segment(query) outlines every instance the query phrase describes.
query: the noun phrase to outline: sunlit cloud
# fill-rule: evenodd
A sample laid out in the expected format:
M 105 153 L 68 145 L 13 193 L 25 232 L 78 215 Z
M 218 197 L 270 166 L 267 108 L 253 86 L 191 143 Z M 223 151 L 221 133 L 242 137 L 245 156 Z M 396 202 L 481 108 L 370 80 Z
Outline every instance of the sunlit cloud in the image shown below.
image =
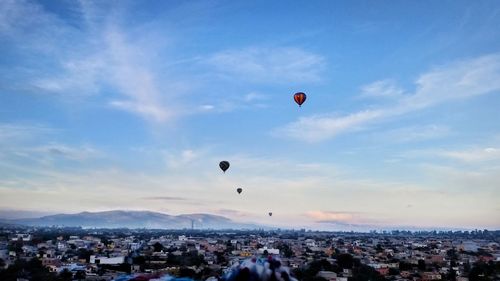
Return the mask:
M 353 218 L 356 216 L 352 213 L 348 212 L 343 212 L 323 211 L 309 211 L 311 212 L 307 212 L 307 216 L 317 221 L 341 221 L 345 222 L 353 220 Z

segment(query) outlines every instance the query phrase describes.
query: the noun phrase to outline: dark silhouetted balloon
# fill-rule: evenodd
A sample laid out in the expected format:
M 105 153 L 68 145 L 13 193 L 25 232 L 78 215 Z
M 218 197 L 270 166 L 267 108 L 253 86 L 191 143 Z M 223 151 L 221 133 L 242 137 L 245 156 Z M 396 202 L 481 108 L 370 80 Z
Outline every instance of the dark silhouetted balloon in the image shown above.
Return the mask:
M 242 188 L 237 188 L 237 191 L 240 195 L 242 191 Z
M 269 212 L 269 216 L 272 216 L 272 212 Z
M 230 165 L 228 161 L 221 161 L 219 164 L 219 166 L 225 174 L 226 169 L 227 171 L 228 169 L 230 166 Z
M 305 93 L 302 92 L 298 92 L 294 94 L 294 98 L 295 102 L 299 105 L 300 108 L 301 106 L 305 101 L 307 97 Z

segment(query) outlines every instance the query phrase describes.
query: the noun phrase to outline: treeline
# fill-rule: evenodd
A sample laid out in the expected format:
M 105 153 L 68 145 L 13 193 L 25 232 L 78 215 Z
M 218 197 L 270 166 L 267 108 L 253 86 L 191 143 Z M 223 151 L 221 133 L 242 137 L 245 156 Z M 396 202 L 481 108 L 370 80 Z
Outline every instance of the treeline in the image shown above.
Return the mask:
M 85 279 L 85 272 L 81 271 L 75 274 L 67 270 L 64 270 L 59 273 L 50 272 L 48 268 L 44 267 L 39 259 L 33 258 L 28 261 L 21 259 L 17 260 L 7 268 L 0 271 L 0 280 L 5 281 L 15 281 L 19 279 L 26 279 L 32 281 L 62 281 L 83 280 Z M 4 262 L 0 260 L 0 265 Z

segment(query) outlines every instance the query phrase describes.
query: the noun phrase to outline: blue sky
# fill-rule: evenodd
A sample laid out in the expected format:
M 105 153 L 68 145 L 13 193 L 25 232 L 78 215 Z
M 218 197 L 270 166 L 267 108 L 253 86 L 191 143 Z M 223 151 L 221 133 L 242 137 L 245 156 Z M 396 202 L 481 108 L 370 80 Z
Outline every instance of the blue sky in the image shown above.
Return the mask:
M 238 220 L 286 226 L 331 229 L 413 226 L 422 227 L 499 228 L 500 216 L 500 45 L 500 5 L 494 1 L 295 1 L 106 1 L 7 1 L 0 2 L 0 209 L 53 212 L 72 212 L 120 209 L 149 210 L 175 214 L 197 212 L 219 214 Z M 297 90 L 308 94 L 307 102 L 299 109 L 291 97 Z M 229 172 L 223 175 L 217 166 L 220 159 L 232 162 Z M 236 187 L 244 188 L 242 196 L 236 196 Z M 272 220 L 265 216 L 270 209 L 274 213 Z

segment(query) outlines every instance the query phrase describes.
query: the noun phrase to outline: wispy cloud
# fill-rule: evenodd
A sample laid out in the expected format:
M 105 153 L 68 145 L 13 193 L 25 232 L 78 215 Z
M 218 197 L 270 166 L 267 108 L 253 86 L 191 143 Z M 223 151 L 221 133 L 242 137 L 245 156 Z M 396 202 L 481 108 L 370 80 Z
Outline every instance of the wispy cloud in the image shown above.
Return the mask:
M 244 100 L 247 102 L 257 101 L 261 100 L 265 100 L 267 99 L 266 95 L 261 94 L 256 92 L 253 92 L 249 93 L 244 96 Z
M 219 210 L 215 210 L 215 213 L 223 216 L 227 216 L 231 218 L 246 218 L 251 217 L 256 215 L 245 211 L 230 209 L 217 209 Z
M 371 96 L 400 96 L 394 105 L 380 108 L 363 110 L 343 116 L 337 116 L 333 114 L 308 116 L 300 118 L 296 121 L 274 131 L 275 135 L 288 137 L 310 142 L 315 142 L 330 139 L 340 134 L 356 131 L 372 124 L 454 100 L 463 99 L 500 91 L 500 54 L 493 54 L 438 67 L 420 76 L 416 81 L 416 89 L 413 94 L 400 95 L 401 91 L 390 83 L 381 81 L 368 87 Z
M 404 90 L 398 86 L 394 80 L 388 80 L 381 80 L 362 87 L 360 97 L 367 98 L 401 98 L 404 93 Z
M 185 201 L 189 199 L 182 197 L 163 196 L 156 196 L 154 197 L 143 197 L 143 199 L 147 200 L 151 200 L 168 201 Z
M 38 138 L 42 135 L 44 135 L 55 132 L 56 130 L 48 126 L 39 124 L 31 124 L 9 123 L 0 123 L 0 143 L 4 142 L 9 143 L 13 143 L 21 141 L 32 140 Z
M 349 212 L 344 212 L 324 211 L 311 211 L 306 213 L 308 217 L 318 221 L 332 220 L 339 221 L 347 221 L 351 220 L 355 217 L 355 213 Z
M 207 59 L 207 63 L 214 66 L 219 70 L 222 75 L 242 80 L 256 82 L 274 82 L 287 83 L 292 82 L 296 83 L 311 82 L 316 82 L 321 80 L 321 72 L 325 65 L 325 59 L 319 55 L 299 48 L 285 47 L 253 47 L 243 49 L 229 50 L 217 53 Z
M 107 32 L 105 36 L 109 49 L 109 55 L 111 56 L 112 66 L 113 80 L 116 86 L 122 94 L 129 99 L 113 101 L 109 104 L 118 108 L 132 112 L 153 120 L 162 122 L 170 118 L 175 114 L 173 108 L 169 108 L 162 101 L 159 86 L 151 67 L 141 62 L 141 56 L 145 55 L 139 51 L 139 46 L 134 46 L 133 43 L 125 39 L 121 31 L 114 28 Z M 164 92 L 163 95 L 168 95 L 168 92 Z
M 198 150 L 200 151 L 195 151 L 191 149 L 185 149 L 177 153 L 165 152 L 166 156 L 167 166 L 170 168 L 180 168 L 184 167 L 184 168 L 189 164 L 190 164 L 195 160 L 201 157 L 204 153 L 204 151 Z
M 39 65 L 22 65 L 24 60 L 20 59 L 21 65 L 17 65 L 17 84 L 21 80 L 26 80 L 17 88 L 26 88 L 27 84 L 37 93 L 55 94 L 64 101 L 95 95 L 106 96 L 99 101 L 105 101 L 110 107 L 132 113 L 152 122 L 165 122 L 183 113 L 176 101 L 176 93 L 182 92 L 185 84 L 167 75 L 157 76 L 160 64 L 156 57 L 163 41 L 159 38 L 153 42 L 146 40 L 152 32 L 151 28 L 142 30 L 138 39 L 135 29 L 127 29 L 122 26 L 116 9 L 104 14 L 101 7 L 84 2 L 68 4 L 83 16 L 72 19 L 81 27 L 76 28 L 36 3 L 17 1 L 2 2 L 0 12 L 0 28 L 4 33 L 4 38 L 11 48 L 18 50 L 30 46 L 45 46 L 42 50 L 32 50 L 28 53 L 37 53 L 44 63 Z M 78 45 L 73 39 L 78 38 Z M 170 58 L 163 57 L 167 62 Z M 22 42 L 17 40 L 23 38 Z
M 88 144 L 67 144 L 55 142 L 50 140 L 58 137 L 61 132 L 48 126 L 36 124 L 4 123 L 0 123 L 0 157 L 6 162 L 15 162 L 15 159 L 21 158 L 30 160 L 31 164 L 38 163 L 47 164 L 59 159 L 72 160 L 70 161 L 82 162 L 90 159 L 94 159 L 104 156 L 103 152 Z
M 488 147 L 486 148 L 478 148 L 465 150 L 445 151 L 444 150 L 438 154 L 444 157 L 453 159 L 465 162 L 479 162 L 496 160 L 500 160 L 500 148 Z
M 385 141 L 394 142 L 414 142 L 432 140 L 445 137 L 451 134 L 451 130 L 449 127 L 440 125 L 430 124 L 431 125 L 412 126 L 390 130 L 382 132 L 375 134 L 375 137 L 379 137 Z
M 486 194 L 495 195 L 498 191 L 498 187 L 500 184 L 500 165 L 472 168 L 454 167 L 456 166 L 433 164 L 426 164 L 421 167 L 425 173 L 426 178 L 439 182 L 443 186 L 452 186 L 454 190 L 450 190 L 450 193 L 455 192 L 469 194 L 478 194 L 482 193 L 482 197 Z M 499 205 L 500 201 L 496 195 L 487 200 L 496 201 L 495 205 Z
M 471 164 L 475 165 L 476 168 L 491 167 L 492 162 L 499 161 L 500 159 L 500 148 L 494 145 L 484 145 L 474 145 L 470 146 L 445 149 L 444 148 L 412 150 L 404 152 L 399 154 L 398 157 L 405 158 L 443 159 L 454 160 L 454 163 Z M 486 166 L 480 165 L 485 164 Z
M 306 216 L 311 219 L 316 223 L 329 224 L 341 226 L 351 226 L 355 227 L 360 226 L 368 226 L 377 223 L 375 220 L 367 218 L 366 214 L 358 212 L 349 212 L 327 211 L 310 211 L 306 212 Z
M 324 116 L 316 115 L 308 117 L 301 117 L 296 122 L 288 124 L 285 127 L 274 130 L 273 135 L 281 137 L 283 136 L 310 142 L 314 142 L 321 141 L 332 138 L 342 133 L 355 131 L 362 129 L 364 125 L 367 125 L 383 118 L 387 117 L 388 113 L 384 110 L 366 110 L 350 114 L 349 115 L 336 117 L 337 116 L 328 115 Z
M 97 150 L 89 145 L 84 145 L 75 147 L 64 144 L 52 143 L 44 145 L 38 146 L 30 149 L 32 153 L 43 154 L 53 157 L 63 157 L 67 159 L 76 160 L 82 161 L 91 158 L 95 158 L 103 154 Z

